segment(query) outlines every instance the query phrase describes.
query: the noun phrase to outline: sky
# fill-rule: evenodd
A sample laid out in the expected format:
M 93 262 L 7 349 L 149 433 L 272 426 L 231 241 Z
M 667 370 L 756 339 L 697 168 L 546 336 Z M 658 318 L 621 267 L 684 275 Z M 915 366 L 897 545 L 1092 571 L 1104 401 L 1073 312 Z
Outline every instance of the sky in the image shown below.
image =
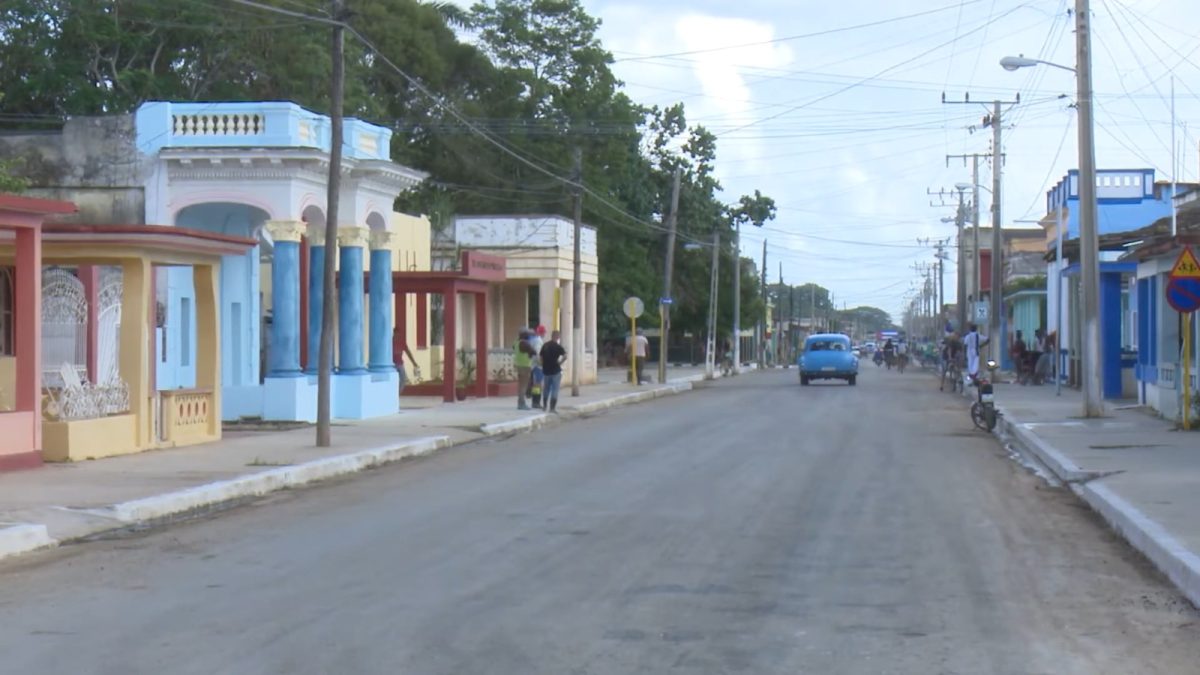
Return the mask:
M 838 3 L 786 0 L 583 0 L 589 12 L 602 20 L 600 37 L 615 59 L 614 69 L 631 98 L 645 104 L 685 103 L 690 123 L 703 125 L 718 135 L 717 173 L 729 202 L 757 188 L 777 201 L 778 217 L 761 230 L 743 229 L 743 254 L 759 258 L 766 237 L 770 281 L 777 281 L 781 261 L 785 283 L 817 282 L 833 291 L 837 304 L 878 306 L 898 317 L 919 275 L 914 266 L 934 262 L 934 251 L 917 240 L 954 238 L 955 226 L 940 219 L 954 214 L 955 195 L 928 195 L 972 180 L 970 167 L 946 154 L 991 153 L 992 130 L 980 126 L 994 99 L 1021 103 L 1003 106 L 1001 215 L 1005 226 L 1033 226 L 1014 222 L 1044 216 L 1044 193 L 1077 164 L 1074 75 L 1046 66 L 1009 72 L 997 65 L 1003 56 L 1021 54 L 1069 66 L 1075 63 L 1073 0 L 860 0 Z M 1171 79 L 1174 74 L 1179 180 L 1197 180 L 1200 125 L 1200 4 L 1192 0 L 1093 0 L 1092 15 L 1097 167 L 1102 168 L 1154 168 L 1162 181 L 1171 176 Z M 954 302 L 954 259 L 946 265 L 946 298 Z M 990 223 L 991 196 L 981 189 L 981 220 Z M 981 163 L 980 183 L 992 187 L 991 161 Z M 946 100 L 971 99 L 971 105 L 944 105 Z
M 728 203 L 757 189 L 776 200 L 778 216 L 763 229 L 743 228 L 742 254 L 760 259 L 764 237 L 768 242 L 768 279 L 791 284 L 815 282 L 832 290 L 837 306 L 871 305 L 890 311 L 897 320 L 934 257 L 932 242 L 946 239 L 953 248 L 956 227 L 940 219 L 954 216 L 955 184 L 972 183 L 970 166 L 946 156 L 992 152 L 992 129 L 981 126 L 995 99 L 1003 101 L 1001 217 L 1005 227 L 1029 227 L 1045 214 L 1045 192 L 1077 166 L 1076 81 L 1071 72 L 1042 66 L 1010 72 L 999 67 L 1001 57 L 1019 54 L 1073 67 L 1075 62 L 1074 0 L 854 0 L 842 3 L 784 0 L 582 0 L 587 11 L 601 20 L 600 38 L 615 60 L 613 68 L 631 99 L 649 105 L 685 104 L 689 123 L 703 125 L 718 136 L 716 171 Z M 1158 180 L 1170 180 L 1175 155 L 1179 181 L 1200 179 L 1200 4 L 1192 0 L 1092 0 L 1096 156 L 1098 169 L 1154 168 Z M 980 212 L 983 225 L 991 223 L 992 161 L 980 162 Z M 952 254 L 945 271 L 946 301 L 954 303 L 956 265 Z M 1176 153 L 1172 153 L 1171 79 L 1175 80 Z

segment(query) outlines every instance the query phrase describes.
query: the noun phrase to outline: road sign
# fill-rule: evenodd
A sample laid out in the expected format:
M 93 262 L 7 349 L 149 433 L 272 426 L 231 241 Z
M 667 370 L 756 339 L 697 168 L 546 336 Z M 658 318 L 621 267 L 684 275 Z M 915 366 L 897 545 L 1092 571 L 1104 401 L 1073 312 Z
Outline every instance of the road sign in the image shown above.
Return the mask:
M 643 301 L 639 298 L 635 297 L 628 297 L 623 304 L 623 310 L 626 316 L 631 319 L 635 319 L 639 317 L 643 314 L 645 309 Z
M 1170 273 L 1165 291 L 1167 300 L 1170 306 L 1180 313 L 1188 314 L 1200 310 L 1200 265 L 1190 248 L 1185 248 L 1181 253 Z
M 976 322 L 985 322 L 989 320 L 990 305 L 986 302 L 976 302 L 974 316 Z
M 666 298 L 660 298 L 660 304 L 663 305 L 672 305 L 673 303 L 673 299 L 668 297 L 664 297 Z

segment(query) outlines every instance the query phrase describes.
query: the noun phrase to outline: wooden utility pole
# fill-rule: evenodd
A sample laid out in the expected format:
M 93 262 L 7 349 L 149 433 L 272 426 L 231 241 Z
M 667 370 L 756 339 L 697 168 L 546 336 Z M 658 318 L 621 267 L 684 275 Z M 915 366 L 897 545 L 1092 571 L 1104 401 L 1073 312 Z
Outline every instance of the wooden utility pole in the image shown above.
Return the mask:
M 681 177 L 681 168 L 676 168 L 673 179 L 670 208 L 667 218 L 668 231 L 664 270 L 664 280 L 663 293 L 660 299 L 660 351 L 658 369 L 659 383 L 665 383 L 667 378 L 667 368 L 670 313 L 672 300 L 671 292 L 679 197 Z
M 580 378 L 584 353 L 583 317 L 586 312 L 584 305 L 581 276 L 581 252 L 583 177 L 582 172 L 582 151 L 580 147 L 576 147 L 573 154 L 574 178 L 575 185 L 573 189 L 574 196 L 573 213 L 574 236 L 573 247 L 573 329 L 570 361 L 572 362 L 571 375 L 571 396 L 577 398 L 580 394 Z
M 330 116 L 331 126 L 330 157 L 327 191 L 325 245 L 321 331 L 318 354 L 318 386 L 316 443 L 317 447 L 329 447 L 331 443 L 331 392 L 332 358 L 336 295 L 335 272 L 343 133 L 344 53 L 344 0 L 331 0 L 331 16 L 337 22 L 332 27 L 331 49 L 332 63 Z

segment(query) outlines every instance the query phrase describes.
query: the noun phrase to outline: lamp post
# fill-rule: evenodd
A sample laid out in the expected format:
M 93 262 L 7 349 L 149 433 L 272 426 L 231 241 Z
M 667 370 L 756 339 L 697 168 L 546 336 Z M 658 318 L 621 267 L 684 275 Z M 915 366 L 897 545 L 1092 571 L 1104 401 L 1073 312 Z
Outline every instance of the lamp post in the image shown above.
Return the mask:
M 991 291 L 989 330 L 994 358 L 999 359 L 999 348 L 998 333 L 1000 329 L 999 316 L 1002 310 L 1002 264 L 1001 251 L 1003 244 L 1002 239 L 998 204 L 994 190 L 978 183 L 958 183 L 954 186 L 961 191 L 972 189 L 977 196 L 980 189 L 987 191 L 993 198 L 992 248 L 990 269 Z M 976 196 L 976 206 L 973 227 L 973 297 L 977 303 L 981 295 L 980 281 L 981 253 L 979 237 L 978 198 Z
M 1079 188 L 1081 288 L 1082 302 L 1083 352 L 1081 360 L 1082 372 L 1083 416 L 1089 418 L 1101 417 L 1103 413 L 1103 390 L 1100 347 L 1099 304 L 1099 255 L 1097 224 L 1096 181 L 1091 72 L 1090 9 L 1088 0 L 1075 0 L 1077 69 L 1023 56 L 1003 57 L 999 65 L 1010 71 L 1037 65 L 1045 65 L 1076 73 L 1077 84 L 1078 136 L 1080 181 Z

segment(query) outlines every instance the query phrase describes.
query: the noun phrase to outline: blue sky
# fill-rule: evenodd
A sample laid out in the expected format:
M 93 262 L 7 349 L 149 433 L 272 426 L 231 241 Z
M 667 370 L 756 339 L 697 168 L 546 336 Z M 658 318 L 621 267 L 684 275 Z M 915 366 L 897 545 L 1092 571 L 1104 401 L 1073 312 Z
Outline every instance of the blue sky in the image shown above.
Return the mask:
M 1074 24 L 1068 0 L 856 0 L 840 3 L 787 0 L 656 0 L 583 0 L 588 11 L 602 20 L 601 38 L 617 60 L 615 70 L 633 99 L 650 105 L 684 101 L 691 121 L 718 133 L 718 174 L 731 200 L 759 188 L 779 204 L 779 217 L 764 230 L 744 233 L 743 251 L 758 257 L 763 236 L 769 240 L 769 272 L 774 282 L 780 260 L 788 283 L 815 281 L 833 290 L 838 304 L 879 306 L 898 315 L 915 276 L 913 264 L 933 262 L 932 251 L 917 244 L 917 238 L 952 238 L 954 228 L 939 221 L 953 213 L 953 207 L 931 207 L 928 192 L 971 180 L 960 160 L 947 167 L 946 154 L 990 152 L 992 135 L 989 129 L 972 129 L 988 111 L 983 105 L 942 105 L 941 98 L 978 101 L 1021 98 L 1021 105 L 1005 107 L 1002 213 L 1004 223 L 1043 216 L 1044 192 L 1077 162 L 1073 75 L 1066 71 L 1043 67 L 1009 72 L 998 67 L 1001 56 L 1020 54 L 1074 66 Z M 1176 77 L 1177 146 L 1182 147 L 1180 180 L 1197 180 L 1200 125 L 1200 4 L 1190 0 L 1093 0 L 1093 65 L 1095 70 L 1097 163 L 1100 168 L 1153 167 L 1166 180 L 1171 171 L 1170 77 Z M 794 37 L 873 22 L 885 23 L 818 36 Z M 982 192 L 982 221 L 988 224 L 991 198 Z M 953 263 L 947 266 L 946 292 L 953 302 Z M 991 186 L 991 166 L 983 165 L 979 182 Z M 923 12 L 917 19 L 890 19 Z

